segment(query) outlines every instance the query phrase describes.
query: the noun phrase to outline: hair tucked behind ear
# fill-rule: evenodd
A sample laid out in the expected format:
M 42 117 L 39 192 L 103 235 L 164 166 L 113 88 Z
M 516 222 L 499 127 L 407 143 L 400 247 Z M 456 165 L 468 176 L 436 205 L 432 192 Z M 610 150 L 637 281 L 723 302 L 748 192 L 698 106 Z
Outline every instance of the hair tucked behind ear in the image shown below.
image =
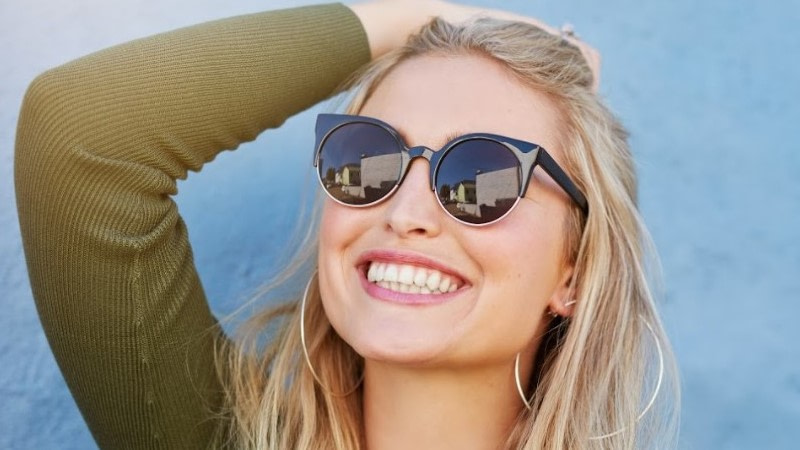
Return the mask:
M 454 25 L 435 19 L 409 40 L 407 45 L 376 60 L 353 78 L 350 86 L 354 90 L 348 111 L 356 114 L 387 74 L 405 60 L 424 55 L 481 55 L 501 63 L 523 83 L 551 97 L 563 116 L 564 167 L 586 196 L 591 209 L 586 217 L 574 206 L 565 225 L 568 258 L 574 266 L 573 287 L 577 302 L 574 317 L 554 322 L 553 337 L 540 350 L 538 366 L 534 372 L 534 409 L 521 415 L 508 438 L 507 448 L 560 450 L 662 448 L 674 446 L 678 405 L 677 378 L 674 361 L 655 309 L 649 282 L 659 271 L 650 240 L 637 209 L 635 171 L 625 131 L 592 90 L 592 73 L 578 49 L 560 38 L 529 24 L 480 18 L 465 24 Z M 228 346 L 219 362 L 230 386 L 228 394 L 233 425 L 227 439 L 239 447 L 279 449 L 294 448 L 361 448 L 363 444 L 360 392 L 341 398 L 324 394 L 305 367 L 299 340 L 299 317 L 296 304 L 262 313 L 251 320 L 251 334 L 238 347 Z M 320 377 L 332 391 L 345 392 L 359 379 L 362 360 L 335 334 L 325 317 L 316 288 L 308 298 L 306 330 L 310 356 Z M 650 398 L 659 369 L 655 339 L 663 349 L 665 382 L 654 406 L 640 419 L 641 412 Z M 265 325 L 284 316 L 286 324 L 265 349 L 259 345 Z M 315 254 L 316 242 L 309 237 L 303 259 Z

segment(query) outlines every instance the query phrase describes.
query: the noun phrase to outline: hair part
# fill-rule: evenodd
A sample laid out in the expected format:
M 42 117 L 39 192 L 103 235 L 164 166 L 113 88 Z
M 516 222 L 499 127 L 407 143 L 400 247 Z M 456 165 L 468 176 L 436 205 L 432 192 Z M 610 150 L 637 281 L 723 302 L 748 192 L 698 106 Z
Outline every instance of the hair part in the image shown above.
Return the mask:
M 370 63 L 346 84 L 352 91 L 348 112 L 357 114 L 387 74 L 406 60 L 425 55 L 481 55 L 497 61 L 524 84 L 549 96 L 562 114 L 564 167 L 590 203 L 588 217 L 573 205 L 565 224 L 565 256 L 574 267 L 572 286 L 577 302 L 572 318 L 556 320 L 541 345 L 533 378 L 533 410 L 521 414 L 506 443 L 507 448 L 560 450 L 569 449 L 631 449 L 675 446 L 679 401 L 676 366 L 655 308 L 651 282 L 659 273 L 652 244 L 637 209 L 635 169 L 625 130 L 592 90 L 593 74 L 578 48 L 530 24 L 483 18 L 455 26 L 436 18 L 408 40 L 406 45 Z M 280 449 L 290 448 L 353 449 L 364 448 L 360 389 L 345 397 L 330 394 L 349 391 L 360 378 L 364 361 L 333 331 L 324 312 L 315 282 L 307 299 L 306 324 L 300 323 L 298 301 L 260 312 L 250 320 L 235 343 L 222 343 L 218 368 L 228 387 L 225 415 L 232 423 L 220 440 L 239 448 Z M 266 291 L 291 278 L 316 257 L 316 219 L 294 263 Z M 666 385 L 645 417 L 639 418 L 658 374 L 656 338 L 663 350 Z M 326 388 L 320 386 L 305 365 L 299 337 L 300 327 L 305 326 L 309 356 Z M 264 346 L 265 328 L 278 322 L 281 330 Z M 623 430 L 607 438 L 596 438 L 617 430 Z M 644 321 L 654 328 L 651 335 Z

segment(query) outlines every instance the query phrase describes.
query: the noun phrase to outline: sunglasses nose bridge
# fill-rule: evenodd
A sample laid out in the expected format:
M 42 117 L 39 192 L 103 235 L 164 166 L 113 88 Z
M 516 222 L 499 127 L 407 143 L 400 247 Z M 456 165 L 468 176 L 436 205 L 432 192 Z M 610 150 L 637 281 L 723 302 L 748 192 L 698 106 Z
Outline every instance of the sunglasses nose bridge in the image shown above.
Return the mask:
M 434 150 L 428 147 L 424 146 L 416 146 L 408 149 L 408 160 L 406 172 L 415 158 L 422 158 L 427 160 L 431 169 L 431 174 L 430 185 L 432 191 L 434 188 L 434 183 L 432 175 L 433 171 L 432 158 L 434 154 Z
M 423 146 L 417 146 L 408 149 L 409 158 L 412 160 L 416 158 L 421 157 L 429 161 L 430 162 L 434 152 L 433 150 L 427 147 Z

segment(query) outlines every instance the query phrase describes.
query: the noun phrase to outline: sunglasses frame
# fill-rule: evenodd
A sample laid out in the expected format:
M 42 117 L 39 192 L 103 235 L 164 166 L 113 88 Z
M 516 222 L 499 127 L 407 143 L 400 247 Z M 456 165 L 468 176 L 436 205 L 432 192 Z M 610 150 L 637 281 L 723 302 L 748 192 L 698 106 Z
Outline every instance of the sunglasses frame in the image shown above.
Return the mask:
M 439 204 L 449 216 L 460 223 L 478 227 L 493 224 L 503 219 L 514 209 L 527 190 L 534 168 L 539 165 L 567 194 L 580 208 L 584 214 L 588 214 L 588 203 L 585 197 L 567 174 L 544 148 L 537 144 L 490 133 L 471 133 L 460 136 L 448 142 L 438 151 L 426 146 L 408 147 L 398 132 L 389 124 L 373 117 L 341 114 L 318 114 L 315 129 L 316 133 L 315 152 L 313 166 L 317 169 L 322 148 L 330 135 L 341 127 L 356 123 L 376 125 L 389 133 L 397 143 L 401 158 L 400 176 L 390 191 L 381 198 L 370 203 L 356 205 L 343 202 L 328 193 L 318 169 L 317 176 L 324 191 L 333 201 L 346 206 L 359 208 L 373 206 L 391 197 L 402 183 L 413 160 L 421 157 L 429 161 L 430 173 L 429 185 Z M 473 140 L 486 140 L 502 145 L 511 151 L 519 161 L 518 169 L 521 181 L 516 201 L 504 214 L 494 220 L 484 223 L 473 223 L 462 220 L 448 212 L 436 192 L 436 179 L 441 162 L 446 155 L 460 144 Z

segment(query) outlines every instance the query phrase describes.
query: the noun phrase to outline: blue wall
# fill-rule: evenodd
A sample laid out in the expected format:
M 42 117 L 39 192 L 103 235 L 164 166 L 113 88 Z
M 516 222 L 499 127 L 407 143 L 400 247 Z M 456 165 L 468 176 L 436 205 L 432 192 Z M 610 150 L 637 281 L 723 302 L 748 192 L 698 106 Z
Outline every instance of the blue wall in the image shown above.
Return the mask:
M 630 129 L 640 172 L 642 209 L 662 256 L 667 289 L 661 308 L 681 366 L 684 396 L 681 449 L 791 449 L 800 441 L 800 252 L 800 141 L 796 133 L 800 119 L 800 32 L 800 2 L 790 1 L 672 0 L 649 4 L 635 0 L 502 1 L 515 11 L 538 16 L 556 25 L 570 20 L 582 36 L 600 49 L 605 59 L 601 92 Z M 0 240 L 0 328 L 6 336 L 0 343 L 0 448 L 90 448 L 95 446 L 56 368 L 36 316 L 26 275 L 13 199 L 12 154 L 16 117 L 25 86 L 38 72 L 86 53 L 125 40 L 213 18 L 291 5 L 290 1 L 242 0 L 228 5 L 212 0 L 143 0 L 3 1 L 0 7 Z M 234 153 L 223 154 L 213 163 L 181 184 L 178 202 L 190 229 L 197 263 L 214 310 L 224 314 L 268 275 L 294 221 L 297 200 L 283 201 L 271 180 L 279 178 L 287 189 L 298 189 L 306 177 L 313 115 L 306 112 Z M 265 158 L 264 146 L 298 149 L 279 169 Z

